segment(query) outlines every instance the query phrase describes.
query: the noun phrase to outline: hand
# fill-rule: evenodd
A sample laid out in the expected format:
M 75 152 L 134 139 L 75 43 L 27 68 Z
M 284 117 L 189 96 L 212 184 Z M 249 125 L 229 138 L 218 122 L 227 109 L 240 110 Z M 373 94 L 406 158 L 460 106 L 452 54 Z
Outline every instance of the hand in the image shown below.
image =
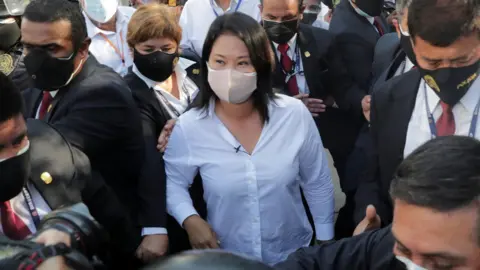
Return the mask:
M 71 246 L 71 237 L 67 233 L 53 229 L 50 229 L 43 232 L 37 237 L 33 240 L 38 243 L 45 245 L 45 246 L 58 244 L 59 243 L 63 243 L 67 245 L 67 246 Z M 40 265 L 37 269 L 40 270 L 66 270 L 70 268 L 65 264 L 65 259 L 61 256 L 57 256 L 47 260 Z
M 66 263 L 65 264 L 65 259 L 61 256 L 58 256 L 48 259 L 44 262 L 38 267 L 35 269 L 40 270 L 66 270 L 70 269 Z
M 394 27 L 396 22 L 398 25 L 398 20 L 396 18 L 398 17 L 398 13 L 396 10 L 394 11 L 388 16 L 386 20 L 389 25 L 394 25 Z
M 136 251 L 136 256 L 141 260 L 146 263 L 156 259 L 163 256 L 167 254 L 169 243 L 169 239 L 167 234 L 158 234 L 154 235 L 145 235 L 140 245 Z
M 370 115 L 371 101 L 371 97 L 372 96 L 368 95 L 363 98 L 361 103 L 364 116 L 367 121 L 370 122 Z
M 43 232 L 33 240 L 37 243 L 42 244 L 46 246 L 53 245 L 60 243 L 63 243 L 70 247 L 71 245 L 71 237 L 67 233 L 54 229 L 49 229 Z
M 169 119 L 163 128 L 158 139 L 157 149 L 161 152 L 165 152 L 168 142 L 169 138 L 174 127 L 176 122 L 176 119 Z
M 366 210 L 366 215 L 364 219 L 358 224 L 353 234 L 353 236 L 355 236 L 367 231 L 377 229 L 381 227 L 381 220 L 379 216 L 377 215 L 375 207 L 373 205 L 369 205 Z
M 324 100 L 319 99 L 311 98 L 310 99 L 308 94 L 300 94 L 293 97 L 302 100 L 312 114 L 312 116 L 316 117 L 318 116 L 320 112 L 325 112 L 326 108 L 326 106 L 323 101 Z
M 210 225 L 197 215 L 193 215 L 189 217 L 184 221 L 184 227 L 187 232 L 191 244 L 194 249 L 214 249 L 219 248 L 220 243 L 217 239 L 215 232 L 211 229 Z

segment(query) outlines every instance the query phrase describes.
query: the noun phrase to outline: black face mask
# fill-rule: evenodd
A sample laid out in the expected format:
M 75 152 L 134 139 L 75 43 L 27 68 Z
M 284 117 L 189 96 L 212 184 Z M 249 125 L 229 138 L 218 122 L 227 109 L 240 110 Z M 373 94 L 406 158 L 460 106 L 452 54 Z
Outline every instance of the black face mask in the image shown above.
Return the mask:
M 158 51 L 151 53 L 145 55 L 140 53 L 134 49 L 134 63 L 138 70 L 146 77 L 156 82 L 163 82 L 171 76 L 173 72 L 175 63 L 178 56 L 178 53 L 169 54 L 164 52 Z
M 68 58 L 56 58 L 51 56 L 46 50 L 38 48 L 34 48 L 25 56 L 24 61 L 26 69 L 29 74 L 30 75 L 35 87 L 43 91 L 55 91 L 66 85 L 74 72 L 74 60 L 76 53 L 72 53 Z
M 384 0 L 356 0 L 355 3 L 358 8 L 367 14 L 373 17 L 380 16 L 383 8 L 384 2 Z
M 290 21 L 276 22 L 267 20 L 263 20 L 263 26 L 270 40 L 278 44 L 283 44 L 288 43 L 289 40 L 296 34 L 298 26 L 298 19 L 288 20 Z
M 401 47 L 410 61 L 415 65 L 413 66 L 418 66 L 415 53 L 414 52 L 412 44 L 409 36 L 408 36 L 401 34 L 401 35 L 400 41 Z
M 26 152 L 22 154 L 0 162 L 0 202 L 5 202 L 20 194 L 28 179 L 30 171 L 30 153 L 28 149 Z
M 20 29 L 16 21 L 6 24 L 0 24 L 0 50 L 7 52 L 8 51 L 16 44 L 17 44 L 20 38 L 21 34 Z
M 318 16 L 318 13 L 303 13 L 303 16 L 302 23 L 306 24 L 311 25 L 315 22 Z
M 426 70 L 418 66 L 418 68 L 427 84 L 432 88 L 442 101 L 452 106 L 459 102 L 459 101 L 465 94 L 477 78 L 479 73 L 480 61 L 477 62 L 469 66 L 453 68 L 443 68 L 435 70 Z

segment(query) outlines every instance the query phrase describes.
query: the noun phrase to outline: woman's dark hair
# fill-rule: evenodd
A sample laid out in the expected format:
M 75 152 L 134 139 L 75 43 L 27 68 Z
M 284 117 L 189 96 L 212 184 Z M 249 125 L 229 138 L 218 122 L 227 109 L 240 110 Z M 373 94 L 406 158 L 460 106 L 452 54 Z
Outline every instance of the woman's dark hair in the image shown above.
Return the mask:
M 253 92 L 252 97 L 254 106 L 259 112 L 266 123 L 269 119 L 268 110 L 268 102 L 275 97 L 272 87 L 272 74 L 274 63 L 274 58 L 267 35 L 261 25 L 251 17 L 242 13 L 232 13 L 217 17 L 212 24 L 207 34 L 203 49 L 201 67 L 203 71 L 199 95 L 192 107 L 207 109 L 211 98 L 213 97 L 217 98 L 210 86 L 208 82 L 208 75 L 206 63 L 208 62 L 215 41 L 221 36 L 225 34 L 234 35 L 244 42 L 248 50 L 252 64 L 257 74 L 257 89 Z

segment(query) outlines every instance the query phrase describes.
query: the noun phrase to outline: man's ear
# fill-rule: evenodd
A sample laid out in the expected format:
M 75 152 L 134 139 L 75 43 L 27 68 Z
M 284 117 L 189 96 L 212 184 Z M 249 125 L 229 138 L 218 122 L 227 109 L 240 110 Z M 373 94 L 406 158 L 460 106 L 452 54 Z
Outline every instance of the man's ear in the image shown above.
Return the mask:
M 88 55 L 89 51 L 89 47 L 91 43 L 91 40 L 88 36 L 83 42 L 80 48 L 78 53 L 83 57 L 81 58 L 86 58 Z

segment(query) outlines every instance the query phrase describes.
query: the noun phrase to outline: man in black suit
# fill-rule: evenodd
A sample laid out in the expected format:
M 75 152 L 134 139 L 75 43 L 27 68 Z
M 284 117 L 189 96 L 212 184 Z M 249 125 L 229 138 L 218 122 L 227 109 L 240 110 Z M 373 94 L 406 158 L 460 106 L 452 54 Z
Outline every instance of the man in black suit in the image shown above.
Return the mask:
M 69 142 L 87 155 L 91 162 L 92 168 L 98 177 L 102 177 L 117 195 L 122 204 L 116 207 L 129 213 L 137 226 L 136 238 L 138 243 L 130 246 L 128 250 L 121 250 L 122 253 L 133 254 L 141 240 L 141 228 L 161 227 L 165 216 L 155 210 L 165 208 L 164 199 L 143 190 L 160 190 L 161 181 L 152 181 L 148 183 L 138 183 L 138 178 L 144 157 L 144 149 L 140 117 L 128 87 L 119 75 L 109 68 L 98 63 L 94 57 L 88 54 L 89 43 L 84 18 L 77 4 L 62 0 L 38 0 L 30 3 L 25 10 L 21 26 L 22 40 L 25 50 L 25 64 L 36 88 L 24 91 L 27 117 L 43 119 L 60 132 Z M 141 247 L 152 246 L 156 235 L 144 236 Z
M 299 23 L 302 17 L 302 13 L 305 7 L 302 0 L 263 0 L 261 8 L 264 27 L 271 41 L 273 50 L 276 55 L 276 67 L 273 84 L 276 89 L 280 89 L 281 93 L 302 99 L 314 117 L 318 127 L 324 144 L 331 154 L 340 179 L 340 183 L 343 191 L 348 197 L 353 184 L 345 181 L 345 163 L 353 147 L 359 128 L 357 119 L 361 114 L 361 103 L 365 95 L 363 91 L 356 86 L 349 75 L 338 47 L 335 36 L 326 30 Z
M 390 192 L 395 203 L 395 217 L 392 225 L 380 230 L 364 233 L 358 236 L 319 246 L 303 248 L 289 256 L 286 261 L 275 266 L 279 270 L 400 270 L 445 269 L 466 269 L 475 270 L 480 269 L 480 165 L 480 144 L 476 139 L 460 136 L 449 136 L 435 139 L 420 147 L 401 163 L 394 175 Z
M 360 87 L 364 90 L 366 95 L 371 83 L 371 73 L 375 46 L 379 38 L 388 32 L 387 22 L 381 15 L 384 0 L 342 0 L 336 7 L 331 21 L 329 30 L 337 36 L 338 45 L 345 59 L 348 70 Z
M 357 232 L 392 223 L 393 206 L 388 194 L 388 190 L 394 170 L 403 159 L 407 155 L 424 142 L 438 136 L 455 135 L 468 135 L 476 138 L 480 136 L 476 128 L 477 124 L 480 95 L 480 80 L 477 79 L 480 65 L 480 26 L 478 22 L 478 12 L 480 12 L 480 2 L 473 0 L 424 0 L 411 2 L 408 11 L 408 28 L 417 62 L 417 68 L 390 80 L 373 93 L 371 115 L 372 156 L 368 168 L 368 174 L 363 178 L 356 195 L 355 221 L 359 223 Z

